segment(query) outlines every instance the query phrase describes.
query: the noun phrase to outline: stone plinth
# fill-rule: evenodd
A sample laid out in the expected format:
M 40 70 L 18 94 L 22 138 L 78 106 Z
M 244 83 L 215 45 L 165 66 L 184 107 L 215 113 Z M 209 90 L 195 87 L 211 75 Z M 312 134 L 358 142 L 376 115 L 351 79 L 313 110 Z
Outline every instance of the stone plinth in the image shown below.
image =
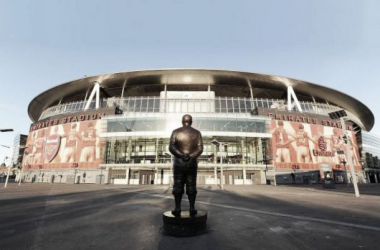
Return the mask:
M 205 233 L 207 232 L 207 224 L 206 226 L 207 218 L 207 213 L 204 211 L 199 211 L 195 216 L 190 216 L 188 211 L 181 212 L 181 216 L 176 216 L 172 215 L 171 211 L 168 211 L 163 214 L 163 220 L 164 224 L 163 228 L 163 232 L 165 235 L 178 236 L 192 236 Z

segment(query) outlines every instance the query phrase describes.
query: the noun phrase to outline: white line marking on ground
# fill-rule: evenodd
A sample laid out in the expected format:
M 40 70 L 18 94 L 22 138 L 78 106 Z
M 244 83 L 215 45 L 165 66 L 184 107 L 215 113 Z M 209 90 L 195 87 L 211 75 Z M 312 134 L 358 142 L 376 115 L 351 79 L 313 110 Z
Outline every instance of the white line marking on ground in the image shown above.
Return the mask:
M 323 219 L 316 218 L 303 216 L 299 216 L 295 215 L 279 213 L 275 212 L 271 212 L 247 208 L 234 206 L 220 204 L 201 201 L 196 201 L 197 203 L 202 204 L 219 207 L 237 210 L 251 212 L 260 214 L 276 216 L 280 217 L 297 219 L 302 220 L 316 222 L 329 224 L 334 225 L 349 227 L 363 229 L 375 231 L 380 231 L 380 227 L 369 226 L 360 224 L 342 222 L 338 221 Z M 156 197 L 168 199 L 175 199 L 172 197 L 163 195 L 144 193 L 146 192 L 141 192 L 139 193 L 143 194 Z

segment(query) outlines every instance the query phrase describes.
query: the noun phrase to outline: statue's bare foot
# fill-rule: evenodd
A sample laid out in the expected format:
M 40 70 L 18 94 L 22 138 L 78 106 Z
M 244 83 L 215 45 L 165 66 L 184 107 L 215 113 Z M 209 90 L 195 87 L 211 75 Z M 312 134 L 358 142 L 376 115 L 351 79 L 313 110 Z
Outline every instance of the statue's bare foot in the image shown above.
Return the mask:
M 190 215 L 192 216 L 197 214 L 197 210 L 194 208 L 190 208 L 189 211 Z
M 172 214 L 177 217 L 178 216 L 182 215 L 181 214 L 181 209 L 177 208 L 176 207 L 173 211 L 172 209 Z

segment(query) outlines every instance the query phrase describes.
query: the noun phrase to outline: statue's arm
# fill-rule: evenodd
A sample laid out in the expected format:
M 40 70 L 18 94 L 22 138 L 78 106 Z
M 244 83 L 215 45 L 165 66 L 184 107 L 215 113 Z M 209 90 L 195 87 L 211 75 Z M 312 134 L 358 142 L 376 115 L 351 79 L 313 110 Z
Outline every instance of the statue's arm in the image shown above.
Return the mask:
M 180 150 L 176 148 L 175 143 L 176 138 L 176 134 L 177 133 L 173 132 L 170 139 L 169 146 L 169 151 L 175 156 L 179 158 L 183 158 L 184 154 L 184 153 L 180 151 Z
M 194 159 L 198 157 L 202 154 L 203 150 L 203 142 L 202 137 L 200 132 L 198 136 L 197 149 L 195 151 L 190 154 L 190 157 Z

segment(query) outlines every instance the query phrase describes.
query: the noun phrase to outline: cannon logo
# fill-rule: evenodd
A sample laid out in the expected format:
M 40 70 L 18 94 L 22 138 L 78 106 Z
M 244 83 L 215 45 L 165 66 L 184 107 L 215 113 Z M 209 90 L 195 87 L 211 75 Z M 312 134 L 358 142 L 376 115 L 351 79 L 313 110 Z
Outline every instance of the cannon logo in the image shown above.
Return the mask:
M 60 146 L 61 139 L 60 135 L 50 135 L 50 136 L 46 138 L 44 150 L 44 155 L 46 159 L 50 162 L 55 158 L 59 150 Z
M 326 151 L 327 149 L 327 145 L 326 141 L 322 135 L 318 140 L 318 147 L 320 150 L 321 151 L 315 150 L 313 150 L 313 152 L 314 156 L 333 157 L 335 156 L 335 152 L 333 151 Z
M 321 136 L 318 140 L 318 145 L 319 149 L 323 152 L 326 151 L 327 147 L 327 144 L 324 138 L 324 137 Z

